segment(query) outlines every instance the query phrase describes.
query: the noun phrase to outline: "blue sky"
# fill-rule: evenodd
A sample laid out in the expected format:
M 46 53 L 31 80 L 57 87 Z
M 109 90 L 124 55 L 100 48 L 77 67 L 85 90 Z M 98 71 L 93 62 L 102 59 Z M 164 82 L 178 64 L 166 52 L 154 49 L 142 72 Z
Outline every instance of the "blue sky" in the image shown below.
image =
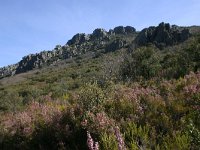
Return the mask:
M 153 25 L 157 25 L 162 21 L 184 26 L 193 25 L 200 25 L 200 0 L 126 0 L 0 0 L 0 67 L 18 62 L 22 57 L 31 53 L 39 52 L 43 50 L 51 50 L 58 44 L 64 45 L 75 33 L 91 33 L 96 28 L 102 28 L 109 29 L 119 25 L 129 25 L 133 26 L 138 30 Z

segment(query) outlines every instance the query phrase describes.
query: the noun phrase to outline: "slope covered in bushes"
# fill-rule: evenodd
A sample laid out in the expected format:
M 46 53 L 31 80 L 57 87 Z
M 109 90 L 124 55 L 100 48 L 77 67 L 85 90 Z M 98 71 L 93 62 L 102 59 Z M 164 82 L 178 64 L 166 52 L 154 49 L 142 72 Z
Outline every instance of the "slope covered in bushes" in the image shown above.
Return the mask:
M 144 82 L 136 82 L 124 85 L 109 83 L 105 88 L 95 82 L 84 85 L 79 91 L 66 94 L 63 99 L 55 100 L 49 96 L 43 97 L 43 102 L 32 102 L 22 111 L 4 114 L 1 118 L 1 145 L 3 149 L 87 149 L 86 140 L 87 142 L 87 131 L 89 131 L 94 139 L 99 142 L 100 149 L 118 149 L 120 143 L 118 140 L 119 133 L 126 149 L 139 149 L 143 148 L 148 149 L 198 149 L 200 145 L 199 110 L 200 112 L 200 73 L 191 73 L 183 78 L 175 80 L 164 80 L 159 82 L 152 80 Z
M 160 150 L 190 150 L 198 150 L 200 146 L 200 55 L 200 37 L 198 33 L 193 34 L 185 41 L 177 44 L 174 38 L 176 34 L 183 35 L 182 30 L 176 31 L 174 27 L 168 31 L 168 27 L 165 23 L 163 28 L 159 27 L 142 31 L 144 32 L 153 33 L 160 37 L 160 29 L 165 33 L 170 31 L 170 38 L 174 40 L 173 44 L 162 47 L 158 46 L 158 38 L 148 41 L 143 45 L 135 45 L 135 41 L 130 38 L 138 32 L 127 36 L 122 27 L 115 29 L 116 33 L 120 33 L 116 39 L 109 44 L 106 51 L 105 47 L 100 50 L 57 62 L 53 66 L 45 67 L 21 74 L 1 79 L 0 84 L 0 149 L 6 150 L 21 149 L 25 150 L 46 149 L 63 149 L 82 150 L 87 149 L 120 150 L 124 149 L 137 150 L 145 149 Z M 129 40 L 128 45 L 116 48 L 117 50 L 110 49 L 113 43 L 117 43 L 117 38 Z M 73 40 L 69 44 L 77 44 L 77 40 L 79 40 L 86 37 L 81 34 L 75 36 Z M 163 45 L 166 40 L 162 40 L 159 45 Z M 116 45 L 120 46 L 120 42 Z

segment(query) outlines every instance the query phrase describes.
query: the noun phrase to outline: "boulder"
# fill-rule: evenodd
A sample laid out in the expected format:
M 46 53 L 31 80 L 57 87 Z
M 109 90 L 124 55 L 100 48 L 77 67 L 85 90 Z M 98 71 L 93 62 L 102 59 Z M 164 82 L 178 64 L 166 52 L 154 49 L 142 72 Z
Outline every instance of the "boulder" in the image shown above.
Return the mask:
M 123 26 L 119 26 L 114 28 L 114 33 L 117 34 L 125 34 L 126 32 L 124 27 Z
M 74 35 L 71 40 L 70 40 L 66 43 L 69 45 L 77 44 L 81 44 L 84 43 L 84 42 L 89 40 L 89 36 L 83 33 L 79 33 L 75 35 Z
M 132 34 L 136 32 L 136 29 L 135 28 L 130 26 L 126 26 L 125 28 L 125 32 L 128 34 L 132 33 Z
M 136 29 L 133 27 L 129 26 L 123 27 L 124 26 L 119 26 L 114 28 L 114 33 L 117 34 L 131 34 L 136 32 Z
M 107 39 L 109 38 L 108 34 L 106 30 L 101 28 L 96 28 L 98 29 L 95 29 L 91 35 L 92 40 L 96 40 L 96 39 L 100 40 Z

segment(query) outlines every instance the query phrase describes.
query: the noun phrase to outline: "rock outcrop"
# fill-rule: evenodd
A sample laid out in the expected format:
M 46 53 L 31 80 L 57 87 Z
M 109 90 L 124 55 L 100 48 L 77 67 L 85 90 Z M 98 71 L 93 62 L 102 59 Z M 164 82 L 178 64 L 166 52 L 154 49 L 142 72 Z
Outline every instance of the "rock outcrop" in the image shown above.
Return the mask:
M 110 44 L 106 46 L 105 51 L 106 52 L 112 52 L 118 49 L 120 49 L 128 46 L 128 44 L 126 40 L 117 39 L 115 40 Z
M 170 24 L 166 23 L 160 23 L 159 26 L 155 27 L 150 27 L 142 30 L 136 38 L 135 42 L 140 46 L 147 45 L 145 44 L 151 43 L 155 44 L 157 47 L 161 48 L 165 46 L 170 46 L 176 44 L 177 44 L 186 40 L 190 37 L 191 33 L 190 35 L 189 29 L 184 28 L 176 26 L 170 26 Z
M 129 34 L 137 32 L 135 31 L 137 30 L 133 27 L 129 26 L 123 27 L 124 26 L 119 26 L 114 28 L 114 33 L 117 34 Z
M 89 40 L 89 35 L 87 35 L 83 33 L 79 33 L 75 35 L 74 35 L 72 39 L 67 42 L 68 45 L 79 44 L 79 45 Z
M 135 44 L 141 46 L 145 45 L 149 43 L 154 43 L 157 47 L 162 47 L 179 43 L 184 41 L 188 39 L 190 35 L 189 29 L 176 26 L 171 26 L 168 24 L 162 23 L 157 27 L 150 27 L 143 30 L 138 34 L 135 28 L 130 26 L 122 27 L 124 26 L 119 26 L 112 29 L 107 32 L 105 29 L 99 28 L 94 30 L 92 34 L 79 33 L 73 36 L 64 46 L 58 45 L 51 51 L 42 51 L 41 53 L 33 54 L 23 57 L 21 61 L 15 65 L 11 65 L 6 67 L 0 68 L 0 78 L 17 74 L 25 72 L 33 69 L 55 64 L 61 60 L 70 59 L 84 54 L 88 52 L 93 53 L 99 53 L 103 52 L 104 53 L 116 51 L 116 50 L 129 47 L 134 43 Z
M 40 53 L 35 54 L 31 54 L 22 58 L 22 60 L 18 63 L 17 64 L 1 68 L 0 69 L 0 78 L 29 71 L 34 69 L 44 67 L 42 66 L 54 64 L 59 61 L 62 60 L 68 59 L 84 54 L 90 51 L 94 51 L 95 52 L 101 50 L 103 51 L 101 52 L 110 52 L 122 48 L 127 44 L 126 40 L 122 38 L 120 39 L 116 39 L 115 35 L 118 34 L 118 35 L 123 34 L 125 34 L 123 35 L 135 33 L 135 28 L 129 26 L 125 27 L 119 26 L 108 32 L 104 29 L 100 28 L 95 29 L 92 34 L 89 34 L 79 33 L 73 36 L 64 46 L 58 45 L 51 51 L 43 51 Z
M 23 57 L 21 61 L 20 60 L 19 65 L 16 69 L 16 74 L 25 72 L 31 70 L 35 68 L 39 68 L 42 67 L 43 64 L 51 57 L 50 54 L 52 53 L 45 52 L 41 52 L 43 53 L 33 55 L 33 54 Z
M 97 40 L 95 39 L 100 40 L 106 40 L 104 39 L 109 40 L 109 36 L 106 30 L 101 28 L 97 28 L 99 29 L 95 29 L 91 35 L 91 39 L 93 40 Z
M 14 65 L 8 65 L 10 66 L 0 68 L 0 78 L 1 78 L 13 75 L 16 73 L 16 68 L 18 67 L 18 63 Z

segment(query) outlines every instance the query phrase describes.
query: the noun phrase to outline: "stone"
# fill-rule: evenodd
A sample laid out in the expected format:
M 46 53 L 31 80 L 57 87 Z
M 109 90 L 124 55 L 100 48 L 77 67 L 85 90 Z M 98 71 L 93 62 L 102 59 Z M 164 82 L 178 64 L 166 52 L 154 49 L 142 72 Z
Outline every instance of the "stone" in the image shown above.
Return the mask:
M 145 44 L 151 43 L 155 44 L 158 48 L 162 48 L 164 46 L 171 46 L 175 44 L 177 44 L 186 40 L 190 37 L 191 34 L 190 33 L 188 29 L 183 29 L 177 26 L 172 26 L 171 28 L 170 24 L 161 22 L 157 27 L 151 27 L 143 29 L 136 38 L 135 41 L 137 45 L 142 46 L 147 45 Z
M 189 29 L 183 29 L 180 36 L 180 41 L 183 42 L 189 38 L 191 34 L 190 33 Z
M 119 39 L 114 40 L 111 44 L 110 44 L 106 46 L 105 51 L 106 52 L 112 52 L 122 48 L 126 46 L 127 42 L 123 40 Z
M 128 34 L 132 34 L 136 32 L 136 29 L 135 28 L 130 26 L 126 26 L 125 28 L 125 32 Z
M 108 34 L 106 30 L 101 28 L 98 28 L 94 30 L 91 36 L 92 38 L 92 40 L 99 39 L 99 40 L 108 39 L 108 37 L 109 39 Z
M 136 32 L 136 29 L 133 27 L 129 26 L 123 27 L 124 26 L 119 26 L 114 28 L 114 33 L 117 34 L 131 34 Z
M 18 64 L 13 64 L 15 65 L 11 65 L 4 67 L 0 68 L 0 78 L 1 78 L 14 75 L 15 73 L 16 67 L 17 69 Z
M 115 34 L 114 30 L 110 29 L 108 33 L 110 35 L 115 35 Z
M 57 50 L 61 49 L 63 47 L 60 45 L 56 45 L 54 49 Z
M 70 40 L 66 43 L 69 45 L 77 44 L 81 44 L 84 43 L 84 42 L 89 40 L 89 36 L 83 33 L 79 33 L 75 35 L 74 35 L 71 40 Z
M 119 26 L 114 28 L 114 33 L 117 34 L 125 34 L 126 32 L 124 27 L 123 26 Z

